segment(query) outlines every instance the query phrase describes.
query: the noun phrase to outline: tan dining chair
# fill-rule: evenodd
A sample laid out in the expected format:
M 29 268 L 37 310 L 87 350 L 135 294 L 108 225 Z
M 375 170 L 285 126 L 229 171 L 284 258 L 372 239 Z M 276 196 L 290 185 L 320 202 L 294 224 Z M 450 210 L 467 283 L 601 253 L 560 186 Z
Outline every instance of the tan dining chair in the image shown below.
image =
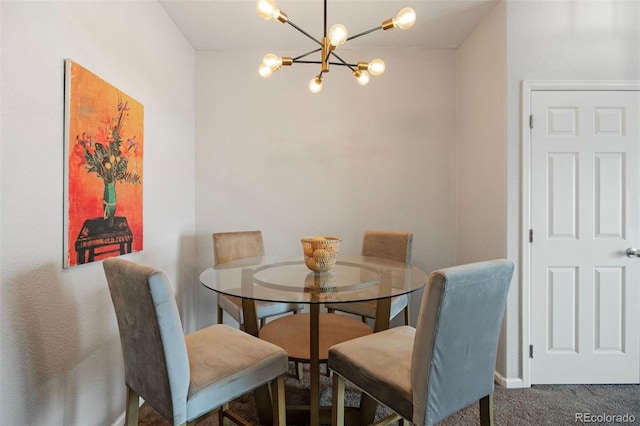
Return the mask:
M 413 234 L 409 232 L 401 231 L 375 230 L 365 230 L 363 237 L 361 254 L 364 256 L 371 256 L 406 263 L 411 263 Z M 377 306 L 377 301 L 363 301 L 361 302 L 325 304 L 325 306 L 330 313 L 338 311 L 360 316 L 365 323 L 368 318 L 375 319 Z M 410 300 L 409 295 L 402 295 L 391 298 L 391 307 L 389 320 L 393 319 L 397 315 L 404 310 L 404 325 L 410 325 Z
M 499 259 L 441 269 L 430 274 L 423 295 L 416 328 L 401 326 L 332 346 L 329 350 L 328 365 L 333 372 L 333 424 L 342 425 L 344 421 L 344 394 L 345 380 L 349 381 L 378 402 L 395 412 L 377 426 L 399 420 L 417 425 L 432 425 L 479 400 L 481 425 L 493 424 L 493 398 L 496 357 L 501 326 L 514 266 L 511 261 Z
M 240 231 L 238 232 L 227 232 L 213 233 L 214 266 L 223 263 L 245 258 L 260 256 L 265 254 L 262 231 Z M 260 322 L 260 326 L 264 325 L 266 318 L 290 312 L 296 313 L 301 311 L 305 306 L 301 304 L 275 302 L 257 301 L 255 303 L 257 317 Z M 218 294 L 218 323 L 222 325 L 225 311 L 243 328 L 244 322 L 241 298 L 222 294 Z
M 108 258 L 103 264 L 118 324 L 124 361 L 125 383 L 127 391 L 126 425 L 137 425 L 140 397 L 173 425 L 193 425 L 214 411 L 219 411 L 219 425 L 226 417 L 238 422 L 239 416 L 228 409 L 229 401 L 258 388 L 261 401 L 269 401 L 269 389 L 264 388 L 265 384 L 271 383 L 273 420 L 274 424 L 285 425 L 284 375 L 288 370 L 288 356 L 283 349 L 234 328 L 224 325 L 213 325 L 184 335 L 175 299 L 165 274 L 156 269 L 118 258 Z

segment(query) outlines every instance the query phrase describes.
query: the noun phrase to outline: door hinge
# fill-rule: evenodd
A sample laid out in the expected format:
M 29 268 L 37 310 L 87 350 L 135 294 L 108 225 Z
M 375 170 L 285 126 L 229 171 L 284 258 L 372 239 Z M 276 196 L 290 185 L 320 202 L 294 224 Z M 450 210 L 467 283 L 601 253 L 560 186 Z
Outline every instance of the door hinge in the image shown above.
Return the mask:
M 532 243 L 533 241 L 533 231 L 531 228 L 529 231 L 529 242 Z
M 533 345 L 529 345 L 529 358 L 533 359 Z
M 534 120 L 532 113 L 529 117 L 529 128 L 533 130 Z

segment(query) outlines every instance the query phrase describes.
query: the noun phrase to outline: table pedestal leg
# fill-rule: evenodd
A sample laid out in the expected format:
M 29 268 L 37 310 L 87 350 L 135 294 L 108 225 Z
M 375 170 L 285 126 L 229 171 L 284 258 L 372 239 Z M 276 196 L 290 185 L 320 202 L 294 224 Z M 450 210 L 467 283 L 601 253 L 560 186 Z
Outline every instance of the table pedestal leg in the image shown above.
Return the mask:
M 243 330 L 247 333 L 252 335 L 258 338 L 259 332 L 258 322 L 257 318 L 255 304 L 254 300 L 242 298 L 243 319 L 244 323 L 243 326 Z
M 374 332 L 377 332 L 389 329 L 390 324 L 391 298 L 385 298 L 377 301 L 376 316 L 374 323 Z
M 313 426 L 319 425 L 320 388 L 319 341 L 319 313 L 320 305 L 316 303 L 312 303 L 310 306 L 310 387 L 310 424 Z

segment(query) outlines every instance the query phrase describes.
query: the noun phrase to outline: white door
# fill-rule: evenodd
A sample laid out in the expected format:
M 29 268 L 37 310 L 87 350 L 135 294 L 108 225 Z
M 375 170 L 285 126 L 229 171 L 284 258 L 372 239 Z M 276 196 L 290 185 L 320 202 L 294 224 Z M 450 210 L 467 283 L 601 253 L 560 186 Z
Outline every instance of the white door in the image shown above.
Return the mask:
M 640 257 L 627 257 L 626 250 L 631 247 L 640 248 L 640 91 L 533 91 L 531 95 L 532 126 L 531 133 L 531 316 L 530 383 L 640 383 Z

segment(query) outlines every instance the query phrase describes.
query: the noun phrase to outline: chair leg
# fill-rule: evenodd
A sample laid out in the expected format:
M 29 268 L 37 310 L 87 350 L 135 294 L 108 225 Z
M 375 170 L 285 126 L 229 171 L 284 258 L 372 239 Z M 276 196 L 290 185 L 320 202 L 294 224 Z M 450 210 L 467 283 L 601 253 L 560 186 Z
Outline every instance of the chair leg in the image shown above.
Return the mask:
M 127 398 L 126 413 L 125 424 L 128 426 L 138 426 L 139 402 L 139 395 L 133 390 L 127 386 Z
M 218 416 L 218 424 L 221 426 L 229 426 L 230 422 L 228 418 L 224 415 L 226 411 L 228 411 L 230 407 L 230 403 L 227 403 L 223 405 L 219 411 Z
M 304 367 L 303 363 L 296 361 L 295 363 L 297 375 L 298 380 L 301 381 L 303 380 L 304 374 Z
M 327 307 L 327 312 L 330 313 L 334 313 L 335 311 L 334 309 L 328 308 Z
M 336 426 L 340 426 L 344 425 L 344 418 L 345 414 L 344 409 L 345 387 L 345 381 L 343 377 L 334 372 L 333 377 L 332 402 L 332 425 Z
M 223 324 L 223 319 L 224 313 L 222 308 L 218 304 L 217 311 L 217 323 L 219 324 Z
M 479 400 L 480 416 L 480 422 L 482 426 L 494 426 L 494 410 L 493 406 L 494 398 L 494 394 L 492 393 L 484 397 Z
M 273 425 L 286 426 L 286 405 L 285 398 L 284 377 L 280 376 L 275 380 L 271 384 L 272 392 L 273 420 Z
M 409 300 L 404 310 L 405 325 L 410 325 L 410 302 Z
M 374 422 L 376 412 L 378 405 L 377 401 L 370 396 L 364 392 L 361 392 L 360 407 L 361 424 L 370 424 Z
M 387 426 L 398 423 L 398 426 L 409 426 L 409 422 L 396 413 L 391 413 L 385 417 L 377 420 L 368 426 Z
M 270 388 L 267 382 L 253 391 L 259 418 L 260 424 L 268 424 L 273 421 L 273 408 L 271 402 Z

